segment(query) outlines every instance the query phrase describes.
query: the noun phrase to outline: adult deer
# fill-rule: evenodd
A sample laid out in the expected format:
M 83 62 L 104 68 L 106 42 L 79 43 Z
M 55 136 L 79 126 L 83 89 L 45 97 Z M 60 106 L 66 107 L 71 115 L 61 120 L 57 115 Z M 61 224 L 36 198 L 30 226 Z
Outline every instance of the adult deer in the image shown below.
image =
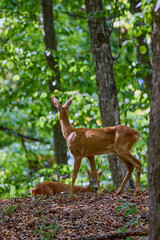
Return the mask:
M 70 190 L 69 196 L 72 196 L 75 181 L 80 167 L 81 161 L 83 157 L 87 157 L 90 163 L 92 172 L 96 180 L 99 192 L 101 192 L 100 186 L 98 180 L 95 161 L 95 155 L 100 155 L 108 153 L 114 153 L 120 158 L 127 168 L 127 172 L 125 177 L 117 191 L 116 195 L 122 192 L 126 183 L 131 175 L 131 174 L 135 166 L 137 173 L 136 186 L 135 191 L 135 195 L 139 191 L 140 181 L 141 165 L 140 161 L 133 156 L 130 151 L 133 145 L 137 142 L 139 137 L 139 133 L 135 130 L 127 126 L 120 125 L 111 127 L 107 127 L 95 129 L 83 128 L 77 128 L 72 127 L 69 121 L 68 114 L 68 109 L 72 102 L 74 95 L 62 106 L 55 97 L 52 97 L 52 104 L 57 108 L 60 122 L 62 131 L 64 137 L 67 141 L 68 147 L 74 158 L 74 166 L 72 178 L 72 182 Z
M 31 196 L 44 195 L 52 195 L 54 194 L 68 191 L 70 187 L 70 185 L 58 182 L 55 182 L 47 181 L 39 184 L 30 190 Z M 87 173 L 89 177 L 89 185 L 87 187 L 75 186 L 74 187 L 73 192 L 91 192 L 96 190 L 96 182 L 94 177 L 92 173 L 86 168 Z M 98 181 L 103 171 L 102 169 L 101 171 L 97 173 L 98 177 Z

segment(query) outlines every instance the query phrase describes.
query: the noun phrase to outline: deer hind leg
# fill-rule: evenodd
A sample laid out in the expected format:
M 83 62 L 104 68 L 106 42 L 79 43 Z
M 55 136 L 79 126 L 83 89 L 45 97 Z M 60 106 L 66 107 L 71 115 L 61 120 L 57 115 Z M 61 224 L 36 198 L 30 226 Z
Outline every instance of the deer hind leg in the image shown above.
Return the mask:
M 137 175 L 136 182 L 136 186 L 134 195 L 136 195 L 140 188 L 140 182 L 141 166 L 141 162 L 137 159 L 128 151 L 127 152 L 119 153 L 118 154 L 119 157 L 124 160 L 131 164 L 136 168 Z
M 130 153 L 130 154 L 134 160 L 135 161 L 135 165 L 137 173 L 136 184 L 136 186 L 134 194 L 135 196 L 140 190 L 140 181 L 141 167 L 142 166 L 141 162 L 137 159 Z
M 95 178 L 97 185 L 99 194 L 100 192 L 101 194 L 101 190 L 98 177 L 96 166 L 95 157 L 94 156 L 91 156 L 87 157 L 90 163 L 92 173 Z
M 133 165 L 128 162 L 118 155 L 118 156 L 125 165 L 127 168 L 126 176 L 124 178 L 121 184 L 115 194 L 116 195 L 120 194 L 120 192 L 121 194 L 125 186 L 133 171 L 134 167 Z
M 69 194 L 69 197 L 72 197 L 73 194 L 74 184 L 77 177 L 77 176 L 80 166 L 82 158 L 80 157 L 75 157 L 74 160 L 74 167 L 72 177 L 72 181 Z

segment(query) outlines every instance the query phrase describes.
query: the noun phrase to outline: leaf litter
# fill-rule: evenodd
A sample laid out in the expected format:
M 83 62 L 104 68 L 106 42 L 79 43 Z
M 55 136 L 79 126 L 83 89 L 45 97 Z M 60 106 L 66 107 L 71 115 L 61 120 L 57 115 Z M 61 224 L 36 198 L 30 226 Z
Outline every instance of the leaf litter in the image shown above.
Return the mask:
M 148 191 L 143 190 L 134 198 L 134 192 L 132 191 L 127 191 L 118 196 L 114 196 L 114 193 L 103 193 L 99 195 L 95 193 L 80 193 L 74 194 L 73 198 L 68 198 L 66 193 L 57 194 L 52 196 L 42 196 L 8 199 L 0 199 L 0 240 L 16 240 L 20 239 L 27 240 L 56 239 L 60 240 L 75 239 L 92 239 L 96 236 L 100 236 L 106 234 L 118 233 L 138 230 L 136 229 L 144 230 L 148 229 Z M 139 237 L 122 238 L 125 239 L 147 239 L 147 236 L 143 236 Z M 106 239 L 108 238 L 94 238 L 96 239 Z M 113 238 L 118 240 L 120 238 Z

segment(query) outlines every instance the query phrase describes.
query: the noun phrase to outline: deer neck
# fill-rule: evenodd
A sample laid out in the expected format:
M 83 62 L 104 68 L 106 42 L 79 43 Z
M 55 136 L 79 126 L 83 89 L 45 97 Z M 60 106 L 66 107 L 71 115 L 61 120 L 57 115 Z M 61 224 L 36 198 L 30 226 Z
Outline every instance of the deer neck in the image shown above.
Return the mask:
M 65 139 L 67 139 L 69 135 L 73 132 L 74 129 L 71 125 L 67 116 L 66 116 L 62 119 L 60 119 L 61 129 L 62 129 L 62 133 Z

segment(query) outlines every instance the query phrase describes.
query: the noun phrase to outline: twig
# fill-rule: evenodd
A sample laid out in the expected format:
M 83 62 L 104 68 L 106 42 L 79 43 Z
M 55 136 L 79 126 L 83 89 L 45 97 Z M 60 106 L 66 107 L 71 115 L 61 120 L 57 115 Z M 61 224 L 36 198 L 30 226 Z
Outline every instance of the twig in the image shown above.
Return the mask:
M 23 138 L 20 140 L 22 141 L 22 145 L 24 149 L 26 154 L 26 158 L 28 159 L 28 151 L 25 144 L 25 139 Z
M 98 171 L 102 163 L 102 158 L 101 160 L 98 164 L 97 171 Z
M 79 14 L 77 14 L 70 12 L 65 11 L 61 11 L 61 13 L 66 14 L 72 17 L 82 19 L 86 19 L 86 17 Z

